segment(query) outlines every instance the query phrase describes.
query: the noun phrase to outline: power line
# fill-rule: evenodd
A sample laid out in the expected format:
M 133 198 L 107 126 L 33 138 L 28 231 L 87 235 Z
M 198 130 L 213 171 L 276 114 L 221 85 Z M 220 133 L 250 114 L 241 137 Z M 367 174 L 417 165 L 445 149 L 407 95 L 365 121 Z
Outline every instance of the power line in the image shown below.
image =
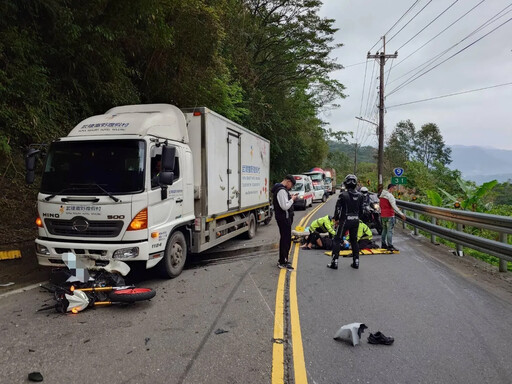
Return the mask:
M 345 66 L 343 66 L 343 69 L 355 66 L 360 65 L 367 63 L 368 59 L 367 61 L 363 62 L 356 63 Z
M 498 15 L 511 6 L 512 4 L 510 4 L 488 20 L 461 40 L 436 56 L 430 59 L 426 62 L 416 67 L 393 80 L 389 83 L 391 84 L 404 77 L 410 73 L 418 70 L 411 78 L 413 77 L 427 67 L 431 63 L 435 61 L 453 48 L 479 31 L 484 28 L 491 23 L 497 20 Z M 464 17 L 481 4 L 486 0 L 482 0 L 481 2 L 476 5 L 454 22 L 438 34 L 424 44 L 408 56 L 396 64 L 395 67 L 400 64 L 415 53 L 444 32 Z M 499 17 L 500 18 L 506 15 L 506 13 Z
M 495 88 L 510 85 L 512 85 L 512 82 L 507 82 L 509 83 L 505 83 L 486 87 L 464 91 L 449 94 L 445 95 L 428 98 L 405 103 L 397 104 L 390 106 L 385 107 L 388 109 L 406 105 L 418 103 L 443 98 L 459 95 L 464 94 L 480 91 Z
M 364 115 L 367 115 L 368 111 L 371 93 L 374 87 L 373 88 L 373 83 L 375 75 L 375 69 L 376 65 L 375 61 L 374 61 L 372 69 L 371 79 L 369 87 L 368 96 L 368 97 L 365 110 Z
M 366 61 L 364 77 L 362 91 L 360 107 L 359 113 L 361 116 L 363 102 L 365 89 L 366 81 L 367 70 L 368 58 Z
M 420 0 L 416 0 L 409 8 L 393 25 L 384 35 L 384 36 L 388 34 L 406 15 L 413 9 Z M 381 40 L 380 38 L 368 51 L 371 51 Z
M 429 5 L 432 1 L 433 0 L 429 0 L 427 4 L 422 7 L 407 23 L 397 32 L 390 38 L 389 37 L 388 43 L 397 35 L 411 22 Z
M 459 54 L 470 47 L 478 42 L 504 25 L 512 20 L 510 17 L 509 19 L 481 37 L 460 50 L 449 57 L 438 64 L 422 73 L 415 77 L 413 76 L 397 87 L 393 90 L 388 93 L 388 96 L 396 92 L 414 81 L 428 73 L 442 64 Z
M 452 7 L 452 6 L 456 4 L 459 0 L 456 0 L 450 5 L 436 17 L 431 21 L 424 27 L 406 42 L 396 50 L 400 50 L 412 40 L 416 37 L 427 28 L 440 17 Z

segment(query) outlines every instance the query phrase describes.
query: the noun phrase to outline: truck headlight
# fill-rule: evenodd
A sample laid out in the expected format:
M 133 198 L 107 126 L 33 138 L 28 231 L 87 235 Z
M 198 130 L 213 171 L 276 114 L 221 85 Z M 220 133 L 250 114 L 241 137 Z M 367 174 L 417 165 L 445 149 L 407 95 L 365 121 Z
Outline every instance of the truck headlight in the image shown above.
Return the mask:
M 114 252 L 112 257 L 115 259 L 127 259 L 137 257 L 139 254 L 139 248 L 137 247 L 129 247 L 131 248 L 127 248 L 119 249 Z
M 36 253 L 46 255 L 50 255 L 50 251 L 49 250 L 46 246 L 37 243 L 35 244 L 36 252 Z

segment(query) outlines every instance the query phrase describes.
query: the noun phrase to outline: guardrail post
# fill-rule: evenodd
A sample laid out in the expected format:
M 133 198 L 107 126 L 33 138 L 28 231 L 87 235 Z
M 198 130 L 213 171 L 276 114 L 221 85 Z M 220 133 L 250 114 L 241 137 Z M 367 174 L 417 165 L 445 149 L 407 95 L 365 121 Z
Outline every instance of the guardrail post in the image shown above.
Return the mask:
M 415 225 L 414 227 L 414 234 L 416 237 L 419 233 L 418 229 Z M 419 213 L 415 212 L 414 211 L 413 217 L 414 215 L 414 219 L 418 220 L 419 218 Z
M 463 246 L 460 244 L 456 244 L 456 251 L 457 255 L 461 257 L 464 256 L 463 250 Z M 463 232 L 463 226 L 461 223 L 457 223 L 456 226 L 457 231 Z
M 431 243 L 436 244 L 436 236 L 433 234 L 431 234 Z M 436 225 L 436 219 L 435 217 L 431 217 L 431 223 L 434 225 Z
M 507 260 L 501 259 L 500 257 L 499 262 L 499 272 L 507 272 L 508 263 Z M 508 234 L 506 233 L 501 232 L 500 235 L 500 241 L 504 243 L 508 243 Z

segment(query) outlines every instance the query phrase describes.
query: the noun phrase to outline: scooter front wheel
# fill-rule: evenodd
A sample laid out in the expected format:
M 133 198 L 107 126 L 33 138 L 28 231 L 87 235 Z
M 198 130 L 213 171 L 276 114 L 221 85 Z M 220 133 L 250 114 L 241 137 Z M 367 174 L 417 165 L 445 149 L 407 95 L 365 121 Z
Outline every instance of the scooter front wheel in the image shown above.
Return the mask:
M 127 303 L 139 301 L 148 300 L 152 298 L 156 295 L 156 291 L 150 288 L 131 288 L 127 289 L 114 290 L 109 293 L 109 299 L 113 302 L 129 302 Z

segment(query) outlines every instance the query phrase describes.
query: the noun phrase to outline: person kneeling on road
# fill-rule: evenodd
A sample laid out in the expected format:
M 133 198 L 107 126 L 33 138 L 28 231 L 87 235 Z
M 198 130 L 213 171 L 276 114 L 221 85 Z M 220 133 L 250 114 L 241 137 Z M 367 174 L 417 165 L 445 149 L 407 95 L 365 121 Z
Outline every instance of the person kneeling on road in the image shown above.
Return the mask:
M 339 220 L 334 220 L 331 216 L 327 215 L 312 222 L 309 228 L 310 234 L 306 239 L 305 243 L 302 247 L 302 249 L 312 249 L 313 244 L 316 244 L 322 247 L 321 242 L 321 234 L 328 233 L 331 238 L 335 236 L 336 232 L 334 228 L 338 225 Z
M 373 234 L 371 230 L 365 223 L 360 220 L 357 235 L 357 242 L 360 249 L 374 249 L 379 247 L 373 242 Z M 346 237 L 346 241 L 350 239 L 349 233 Z

